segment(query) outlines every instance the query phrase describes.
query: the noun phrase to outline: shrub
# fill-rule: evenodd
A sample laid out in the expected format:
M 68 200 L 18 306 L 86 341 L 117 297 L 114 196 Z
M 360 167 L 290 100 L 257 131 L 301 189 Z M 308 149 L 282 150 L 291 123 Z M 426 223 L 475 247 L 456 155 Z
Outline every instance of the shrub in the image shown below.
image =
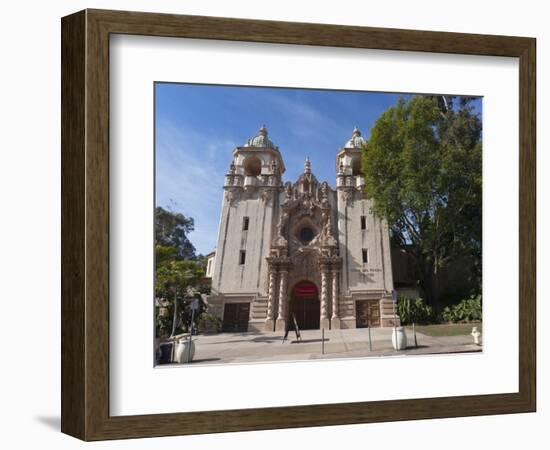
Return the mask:
M 212 314 L 208 313 L 204 313 L 200 318 L 198 322 L 198 325 L 200 332 L 207 333 L 217 333 L 221 332 L 222 328 L 222 320 Z
M 448 306 L 445 306 L 441 312 L 441 321 L 446 322 L 453 322 L 454 317 L 452 308 Z
M 434 316 L 432 308 L 424 302 L 423 298 L 412 299 L 406 296 L 400 296 L 398 300 L 397 309 L 402 325 L 409 325 L 413 323 L 420 324 L 427 324 L 434 321 Z
M 458 304 L 457 304 L 450 307 L 448 306 L 443 309 L 441 315 L 441 319 L 446 322 L 461 322 L 482 321 L 482 303 L 481 295 L 480 295 L 461 300 Z

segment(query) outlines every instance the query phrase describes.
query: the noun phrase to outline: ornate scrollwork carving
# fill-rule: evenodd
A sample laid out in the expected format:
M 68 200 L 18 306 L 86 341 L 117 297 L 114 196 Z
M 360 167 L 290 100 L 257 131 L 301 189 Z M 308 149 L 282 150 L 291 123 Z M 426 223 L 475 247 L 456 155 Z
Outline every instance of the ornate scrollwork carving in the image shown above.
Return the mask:
M 326 181 L 321 184 L 321 203 L 322 207 L 327 207 L 329 206 L 328 197 L 328 184 Z
M 285 205 L 290 203 L 293 198 L 292 182 L 286 182 L 284 188 L 285 197 L 284 202 Z
M 343 201 L 347 204 L 351 202 L 352 199 L 353 201 L 353 190 L 349 189 L 347 189 L 341 192 L 343 193 L 341 194 Z
M 266 203 L 270 201 L 273 197 L 273 194 L 271 190 L 267 189 L 263 189 L 261 193 L 261 197 L 262 201 Z
M 225 193 L 225 198 L 227 202 L 231 205 L 232 205 L 238 202 L 240 198 L 241 194 L 240 190 L 238 189 L 227 189 Z
M 282 214 L 280 215 L 279 220 L 277 226 L 277 237 L 282 237 L 285 233 L 286 226 L 288 222 L 289 218 L 289 212 L 283 210 Z

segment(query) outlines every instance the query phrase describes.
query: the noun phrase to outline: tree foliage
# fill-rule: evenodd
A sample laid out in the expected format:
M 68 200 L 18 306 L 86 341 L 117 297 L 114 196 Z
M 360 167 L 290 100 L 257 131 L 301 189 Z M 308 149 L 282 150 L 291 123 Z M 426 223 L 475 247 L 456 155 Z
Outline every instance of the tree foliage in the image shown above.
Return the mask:
M 397 309 L 401 321 L 401 325 L 420 324 L 428 324 L 434 322 L 435 317 L 434 316 L 433 309 L 425 303 L 424 299 L 420 298 L 412 299 L 406 296 L 401 296 L 398 298 Z
M 160 207 L 156 207 L 155 212 L 155 241 L 157 246 L 166 247 L 171 247 L 175 249 L 175 258 L 179 260 L 190 259 L 195 259 L 195 248 L 188 238 L 188 234 L 194 230 L 194 219 L 186 217 L 181 213 L 174 212 Z
M 441 269 L 451 262 L 456 262 L 465 258 L 472 263 L 471 275 L 477 290 L 481 290 L 481 262 L 482 154 L 481 121 L 472 108 L 470 99 L 461 97 L 414 96 L 407 100 L 400 99 L 397 104 L 386 111 L 380 116 L 372 130 L 370 138 L 362 156 L 362 170 L 365 176 L 365 193 L 372 200 L 375 213 L 387 219 L 393 243 L 402 247 L 413 257 L 419 281 L 429 301 L 437 305 L 441 288 L 439 277 Z
M 448 322 L 461 323 L 465 322 L 480 321 L 482 320 L 482 298 L 480 294 L 469 298 L 461 300 L 458 304 L 445 307 L 441 314 L 442 321 Z
M 186 331 L 190 325 L 191 315 L 190 304 L 193 299 L 198 299 L 200 304 L 200 308 L 197 315 L 197 319 L 205 308 L 200 295 L 200 289 L 201 282 L 204 276 L 204 271 L 196 261 L 184 260 L 172 260 L 163 263 L 157 266 L 155 285 L 155 293 L 158 300 L 171 311 L 171 325 L 170 336 L 176 334 L 177 330 L 181 330 Z M 157 311 L 157 325 L 165 330 L 168 326 L 168 317 L 160 315 Z
M 158 243 L 155 247 L 155 259 L 157 267 L 161 266 L 168 262 L 176 260 L 177 254 L 177 248 L 175 247 L 158 245 Z
M 182 331 L 188 331 L 191 320 L 191 313 L 190 304 L 193 299 L 199 299 L 199 309 L 195 315 L 196 322 L 207 307 L 202 300 L 201 294 L 209 293 L 209 286 L 203 282 L 205 273 L 205 259 L 202 255 L 196 256 L 194 247 L 187 236 L 194 229 L 194 222 L 192 218 L 185 217 L 183 214 L 157 207 L 155 211 L 155 260 L 156 264 L 155 295 L 157 301 L 156 320 L 159 334 L 164 335 L 168 334 L 172 336 Z

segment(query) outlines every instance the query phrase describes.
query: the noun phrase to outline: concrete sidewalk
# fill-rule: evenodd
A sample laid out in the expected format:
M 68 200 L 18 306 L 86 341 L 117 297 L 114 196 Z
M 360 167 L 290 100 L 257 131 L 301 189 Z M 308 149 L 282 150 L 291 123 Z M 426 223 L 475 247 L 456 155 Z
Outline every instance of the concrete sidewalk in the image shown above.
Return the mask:
M 283 342 L 283 333 L 223 333 L 212 335 L 199 335 L 194 337 L 195 345 L 195 355 L 192 364 L 250 363 L 261 362 L 287 361 L 384 356 L 475 352 L 481 351 L 482 347 L 473 344 L 473 337 L 467 336 L 432 337 L 417 332 L 418 347 L 414 347 L 414 339 L 412 333 L 407 330 L 408 348 L 401 351 L 394 351 L 391 341 L 392 328 L 371 328 L 372 351 L 369 350 L 369 334 L 367 329 L 325 330 L 324 355 L 322 351 L 322 330 L 307 330 L 301 331 L 302 340 L 297 342 L 295 332 L 290 332 L 288 338 Z

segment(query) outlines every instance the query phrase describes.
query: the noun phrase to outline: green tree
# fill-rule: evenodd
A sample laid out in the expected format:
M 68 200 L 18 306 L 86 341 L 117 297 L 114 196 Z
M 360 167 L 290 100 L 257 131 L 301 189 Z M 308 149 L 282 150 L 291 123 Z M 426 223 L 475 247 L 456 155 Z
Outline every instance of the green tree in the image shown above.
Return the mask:
M 202 254 L 198 254 L 195 259 L 196 261 L 205 272 L 207 267 L 208 259 L 205 255 Z
M 199 299 L 201 306 L 197 319 L 205 308 L 199 292 L 202 280 L 204 276 L 204 271 L 197 262 L 193 261 L 183 260 L 178 261 L 172 260 L 157 266 L 156 272 L 155 289 L 156 298 L 166 303 L 170 308 L 172 313 L 171 328 L 170 336 L 174 336 L 178 329 L 188 330 L 190 322 L 190 312 L 189 305 L 191 300 L 195 298 Z M 161 328 L 166 326 L 163 322 L 163 318 L 157 315 L 157 323 Z
M 181 260 L 186 259 L 195 259 L 195 248 L 188 238 L 188 234 L 194 230 L 194 220 L 185 216 L 181 213 L 177 213 L 160 207 L 156 207 L 155 212 L 155 242 L 157 246 L 166 247 L 171 247 L 175 249 L 175 259 Z
M 414 259 L 419 282 L 431 304 L 438 306 L 440 298 L 440 270 L 452 261 L 460 261 L 462 257 L 472 261 L 471 276 L 478 291 L 481 287 L 481 239 L 482 170 L 481 123 L 479 117 L 473 110 L 470 99 L 444 96 L 413 96 L 408 100 L 400 99 L 396 105 L 383 113 L 374 126 L 368 143 L 362 154 L 362 170 L 365 176 L 365 194 L 373 200 L 374 212 L 388 220 L 393 244 L 401 246 Z
M 163 246 L 157 244 L 155 247 L 155 258 L 156 266 L 158 267 L 165 264 L 176 260 L 177 248 L 172 246 Z

